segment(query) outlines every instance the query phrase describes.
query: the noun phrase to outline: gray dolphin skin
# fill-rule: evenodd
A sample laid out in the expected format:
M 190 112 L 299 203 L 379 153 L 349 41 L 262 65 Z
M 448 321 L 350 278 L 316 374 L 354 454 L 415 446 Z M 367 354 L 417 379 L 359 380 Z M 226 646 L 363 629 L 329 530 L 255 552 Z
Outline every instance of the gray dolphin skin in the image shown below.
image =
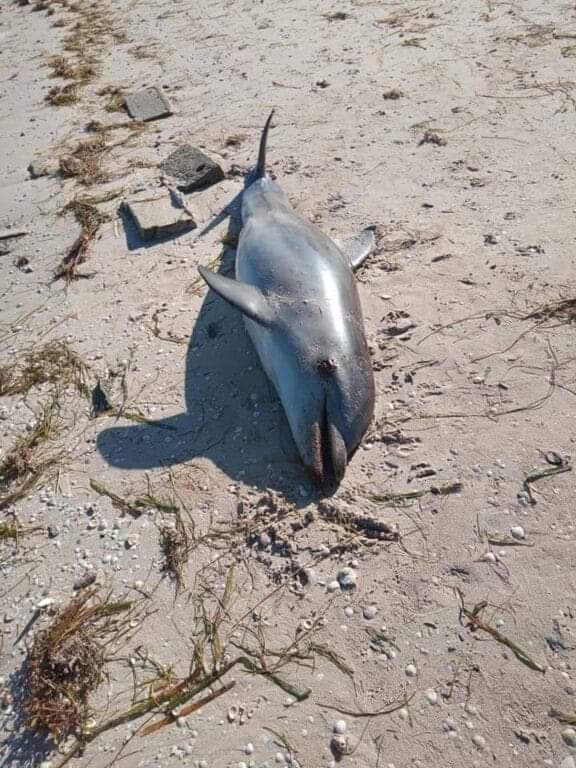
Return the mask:
M 267 120 L 262 134 L 255 181 L 242 193 L 242 227 L 236 255 L 235 280 L 199 267 L 200 273 L 210 288 L 243 313 L 246 327 L 266 373 L 277 391 L 302 460 L 319 485 L 338 484 L 344 476 L 348 460 L 359 444 L 373 416 L 375 393 L 374 378 L 366 340 L 358 292 L 353 272 L 375 248 L 374 228 L 368 227 L 345 246 L 339 246 L 316 227 L 298 215 L 279 186 L 265 172 L 266 143 L 273 112 Z

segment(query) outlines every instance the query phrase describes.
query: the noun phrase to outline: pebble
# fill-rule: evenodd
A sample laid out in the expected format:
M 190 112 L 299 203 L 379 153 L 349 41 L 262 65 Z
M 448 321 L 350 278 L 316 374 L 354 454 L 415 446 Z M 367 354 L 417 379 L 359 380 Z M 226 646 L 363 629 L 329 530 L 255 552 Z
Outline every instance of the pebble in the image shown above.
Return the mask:
M 425 696 L 428 701 L 431 705 L 434 705 L 438 703 L 438 696 L 437 692 L 433 689 L 429 689 L 425 692 Z
M 339 581 L 335 580 L 329 582 L 326 586 L 327 591 L 330 592 L 334 592 L 340 589 L 340 585 Z
M 347 728 L 347 724 L 345 720 L 341 719 L 335 721 L 333 725 L 333 730 L 334 734 L 342 735 L 346 732 Z
M 376 606 L 366 606 L 363 611 L 363 615 L 366 620 L 370 620 L 374 619 L 377 613 L 378 609 Z
M 562 732 L 562 737 L 565 743 L 570 747 L 576 749 L 576 730 L 570 727 L 566 727 Z
M 357 586 L 357 574 L 351 567 L 346 567 L 341 569 L 337 575 L 337 579 L 339 584 L 342 589 L 351 589 Z
M 250 755 L 254 753 L 254 746 L 252 743 L 248 743 L 245 747 L 244 750 L 245 754 Z
M 513 526 L 510 530 L 512 537 L 518 540 L 523 540 L 526 536 L 525 530 L 522 526 L 518 525 L 517 526 Z
M 472 741 L 476 747 L 480 750 L 484 750 L 486 747 L 486 739 L 482 736 L 478 734 L 476 734 L 472 737 Z
M 351 617 L 354 615 L 354 610 L 352 606 L 349 606 L 344 609 L 344 611 L 345 615 L 350 618 Z
M 418 673 L 417 667 L 413 664 L 408 664 L 405 669 L 405 674 L 409 677 L 416 677 Z
M 488 552 L 484 554 L 482 559 L 485 561 L 495 563 L 497 559 L 495 554 L 492 552 Z

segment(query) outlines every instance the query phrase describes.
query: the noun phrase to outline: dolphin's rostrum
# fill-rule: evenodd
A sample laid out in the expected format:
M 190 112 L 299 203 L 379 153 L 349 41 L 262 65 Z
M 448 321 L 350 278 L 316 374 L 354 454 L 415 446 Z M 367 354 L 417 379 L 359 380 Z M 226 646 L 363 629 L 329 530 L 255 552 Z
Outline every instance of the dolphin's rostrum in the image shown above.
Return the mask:
M 266 139 L 272 118 L 272 111 L 262 133 L 255 181 L 244 191 L 242 201 L 242 227 L 236 255 L 235 280 L 199 267 L 201 275 L 212 289 L 244 314 L 246 326 L 264 368 L 279 396 L 301 457 L 318 484 L 339 483 L 344 475 L 348 459 L 358 446 L 373 416 L 375 391 L 374 378 L 365 336 L 358 292 L 353 272 L 373 250 L 375 239 L 373 228 L 367 228 L 344 247 L 340 247 L 316 227 L 298 215 L 279 186 L 265 172 Z

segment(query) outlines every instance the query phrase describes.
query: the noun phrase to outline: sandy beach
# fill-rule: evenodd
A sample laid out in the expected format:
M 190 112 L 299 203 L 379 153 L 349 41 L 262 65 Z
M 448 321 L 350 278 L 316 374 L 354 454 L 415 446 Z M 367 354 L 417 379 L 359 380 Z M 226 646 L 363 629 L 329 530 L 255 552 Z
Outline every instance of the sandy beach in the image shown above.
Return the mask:
M 576 438 L 575 121 L 576 6 L 563 2 L 286 1 L 152 0 L 7 2 L 0 14 L 0 766 L 224 768 L 458 768 L 576 768 L 576 577 L 573 450 Z M 377 250 L 356 273 L 377 389 L 375 418 L 335 495 L 323 497 L 300 462 L 284 413 L 251 345 L 240 315 L 203 285 L 198 264 L 232 275 L 238 232 L 238 203 L 248 172 L 255 164 L 260 131 L 272 107 L 276 113 L 268 144 L 268 167 L 299 213 L 335 239 L 346 240 L 368 225 L 376 226 Z M 165 162 L 185 144 L 205 155 L 218 183 L 185 193 Z M 163 116 L 139 120 L 140 99 Z

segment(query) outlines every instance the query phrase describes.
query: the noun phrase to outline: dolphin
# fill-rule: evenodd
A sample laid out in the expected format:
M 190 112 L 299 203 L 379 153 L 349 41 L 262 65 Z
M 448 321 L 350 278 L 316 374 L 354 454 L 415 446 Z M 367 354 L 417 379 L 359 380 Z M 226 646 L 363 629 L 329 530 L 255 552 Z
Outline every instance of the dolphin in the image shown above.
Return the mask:
M 245 325 L 265 371 L 280 399 L 303 463 L 309 468 L 316 483 L 321 486 L 339 484 L 344 476 L 348 460 L 357 448 L 373 417 L 375 396 L 374 377 L 367 345 L 358 291 L 353 273 L 375 248 L 374 227 L 368 227 L 342 247 L 296 213 L 280 186 L 267 175 L 265 166 L 267 138 L 273 114 L 272 110 L 262 132 L 255 178 L 243 193 L 241 209 L 242 227 L 237 248 L 234 280 L 200 266 L 199 272 L 209 287 L 244 315 Z

